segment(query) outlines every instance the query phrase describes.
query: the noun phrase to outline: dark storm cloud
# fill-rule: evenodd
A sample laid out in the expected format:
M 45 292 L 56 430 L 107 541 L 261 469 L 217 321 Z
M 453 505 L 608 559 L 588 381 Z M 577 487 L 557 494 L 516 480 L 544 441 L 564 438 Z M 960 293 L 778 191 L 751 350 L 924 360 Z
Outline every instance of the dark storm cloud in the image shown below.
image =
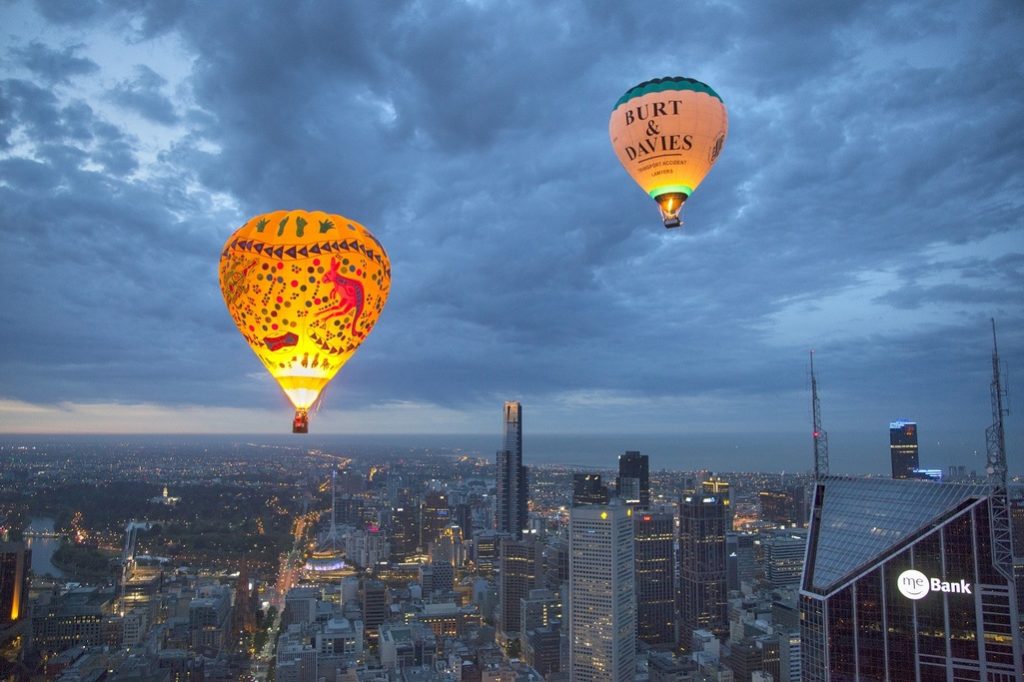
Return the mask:
M 103 4 L 98 0 L 36 0 L 35 5 L 36 10 L 49 21 L 59 25 L 80 25 L 93 19 L 102 12 Z
M 73 77 L 94 73 L 100 69 L 93 60 L 75 55 L 84 46 L 80 45 L 70 46 L 60 50 L 53 49 L 41 43 L 33 41 L 23 48 L 17 48 L 11 51 L 15 57 L 27 68 L 40 77 L 51 83 L 67 83 Z
M 205 217 L 218 223 L 217 212 L 204 197 L 182 193 L 176 174 L 142 183 L 125 179 L 138 165 L 134 150 L 139 142 L 118 127 L 96 116 L 90 107 L 80 102 L 65 106 L 46 91 L 23 81 L 9 80 L 0 85 L 0 95 L 6 106 L 5 128 L 15 137 L 27 136 L 35 142 L 33 158 L 16 157 L 0 160 L 0 224 L 4 225 L 5 246 L 0 257 L 0 286 L 7 302 L 0 311 L 0 322 L 11 331 L 0 371 L 6 377 L 4 389 L 11 397 L 39 401 L 94 399 L 136 401 L 144 398 L 137 390 L 138 381 L 162 386 L 163 398 L 172 403 L 193 400 L 201 382 L 180 372 L 180 367 L 193 367 L 196 374 L 217 375 L 216 366 L 199 370 L 204 344 L 220 332 L 212 320 L 222 304 L 203 288 L 196 292 L 195 281 L 207 281 L 214 273 L 209 261 L 220 243 L 200 221 Z M 172 211 L 190 216 L 181 221 Z
M 814 344 L 849 404 L 866 405 L 883 390 L 871 375 L 912 382 L 929 372 L 929 360 L 985 343 L 986 318 L 999 316 L 1007 350 L 1019 357 L 1024 325 L 1019 304 L 1021 241 L 1004 253 L 934 258 L 927 249 L 936 244 L 966 245 L 1021 232 L 1024 140 L 1021 105 L 1024 18 L 1004 3 L 961 3 L 958 12 L 937 13 L 929 2 L 810 3 L 533 3 L 361 3 L 154 3 L 105 3 L 81 16 L 82 26 L 130 26 L 133 40 L 173 35 L 194 58 L 185 104 L 157 65 L 145 65 L 108 94 L 114 101 L 156 123 L 182 123 L 188 132 L 162 151 L 146 178 L 125 179 L 140 168 L 139 137 L 96 114 L 86 101 L 64 101 L 30 82 L 10 81 L 0 100 L 0 133 L 9 145 L 20 135 L 40 143 L 38 154 L 12 165 L 1 218 L 53 226 L 6 257 L 11 265 L 31 262 L 34 249 L 56 249 L 77 286 L 61 294 L 25 291 L 39 310 L 60 309 L 78 325 L 91 298 L 116 290 L 123 299 L 96 324 L 64 336 L 42 313 L 28 318 L 43 346 L 18 348 L 18 361 L 32 367 L 68 368 L 74 380 L 17 382 L 13 397 L 80 398 L 104 390 L 121 399 L 149 400 L 153 384 L 133 381 L 133 373 L 169 384 L 160 399 L 183 400 L 209 377 L 198 401 L 241 406 L 257 399 L 261 388 L 230 381 L 261 369 L 234 334 L 215 289 L 215 255 L 231 230 L 253 214 L 303 206 L 343 213 L 369 226 L 388 248 L 395 271 L 391 299 L 374 334 L 344 373 L 343 406 L 409 399 L 462 408 L 510 395 L 540 397 L 586 391 L 630 396 L 776 399 L 777 393 L 804 389 L 806 352 Z M 718 165 L 685 210 L 685 232 L 664 233 L 651 203 L 618 166 L 607 140 L 608 115 L 621 92 L 645 78 L 677 73 L 708 80 L 723 97 L 730 111 L 730 136 Z M 963 360 L 944 362 L 964 381 L 984 381 L 985 352 L 978 368 Z M 85 388 L 96 367 L 112 368 L 109 389 Z M 861 289 L 875 273 L 888 273 L 887 290 Z M 933 315 L 926 325 L 900 322 L 910 312 Z M 831 300 L 864 317 L 863 332 Z M 75 18 L 51 8 L 47 18 L 65 25 Z M 224 209 L 216 193 L 238 200 L 240 211 Z M 923 385 L 913 390 L 923 403 L 939 399 Z M 16 272 L 43 276 L 35 266 L 17 265 Z M 54 202 L 41 199 L 53 187 L 61 188 Z
M 162 91 L 167 84 L 167 80 L 145 65 L 136 65 L 135 70 L 136 74 L 134 78 L 119 82 L 112 90 L 110 94 L 111 99 L 118 104 L 139 114 L 145 118 L 157 123 L 168 125 L 174 124 L 178 119 L 173 103 Z

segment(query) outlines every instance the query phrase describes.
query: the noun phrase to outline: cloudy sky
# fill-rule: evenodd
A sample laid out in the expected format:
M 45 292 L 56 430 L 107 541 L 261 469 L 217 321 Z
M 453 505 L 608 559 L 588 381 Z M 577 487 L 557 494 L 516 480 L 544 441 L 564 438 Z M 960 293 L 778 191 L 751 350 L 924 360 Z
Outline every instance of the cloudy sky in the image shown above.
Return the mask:
M 0 1 L 0 317 L 0 432 L 278 432 L 288 428 L 289 407 L 227 315 L 216 280 L 219 251 L 230 233 L 254 214 L 301 207 L 347 215 L 371 228 L 389 250 L 393 268 L 392 296 L 373 334 L 332 384 L 313 428 L 321 433 L 498 432 L 503 399 L 520 399 L 535 433 L 807 433 L 809 420 L 808 351 L 814 348 L 826 428 L 886 437 L 891 418 L 917 419 L 924 442 L 941 433 L 968 450 L 981 448 L 989 413 L 991 317 L 997 321 L 1001 354 L 1011 372 L 1024 372 L 1024 4 L 1001 1 L 929 2 L 366 2 Z M 711 84 L 729 108 L 730 135 L 717 165 L 686 206 L 684 230 L 665 231 L 653 204 L 620 167 L 607 138 L 608 115 L 621 93 L 642 80 L 665 75 L 687 75 Z M 1011 454 L 1024 447 L 1019 415 L 1007 421 Z

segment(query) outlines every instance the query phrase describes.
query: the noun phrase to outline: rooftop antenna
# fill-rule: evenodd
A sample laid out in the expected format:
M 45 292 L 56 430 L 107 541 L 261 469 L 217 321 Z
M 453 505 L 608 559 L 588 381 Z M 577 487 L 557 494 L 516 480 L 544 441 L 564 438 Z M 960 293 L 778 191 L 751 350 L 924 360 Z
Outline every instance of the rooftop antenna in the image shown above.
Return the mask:
M 814 478 L 816 482 L 829 474 L 828 434 L 822 429 L 821 420 L 820 403 L 817 391 L 817 386 L 813 363 L 814 351 L 810 350 L 811 381 L 813 433 L 814 464 Z
M 1003 398 L 1007 394 L 1001 383 L 999 358 L 997 345 L 994 319 L 992 319 L 993 350 L 992 357 L 992 367 L 993 377 L 990 387 L 993 424 L 986 429 L 987 465 L 988 482 L 991 488 L 990 499 L 990 510 L 992 518 L 991 528 L 993 560 L 997 570 L 1009 580 L 1013 581 L 1013 552 L 1007 480 L 1007 465 L 1003 417 L 1009 413 L 1003 405 Z
M 332 512 L 330 534 L 331 532 L 332 549 L 332 553 L 336 555 L 337 551 L 336 544 L 337 533 L 336 526 L 336 480 L 337 470 L 336 468 L 332 470 Z

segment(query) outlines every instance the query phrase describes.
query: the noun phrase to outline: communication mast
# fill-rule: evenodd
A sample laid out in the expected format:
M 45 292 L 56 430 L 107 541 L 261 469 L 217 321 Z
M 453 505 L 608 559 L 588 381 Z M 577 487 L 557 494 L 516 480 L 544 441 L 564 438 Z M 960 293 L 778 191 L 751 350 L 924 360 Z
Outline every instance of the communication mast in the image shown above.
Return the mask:
M 816 379 L 813 362 L 814 351 L 810 350 L 811 381 L 813 432 L 814 464 L 814 477 L 816 481 L 829 474 L 828 437 L 821 424 L 820 402 L 818 397 Z
M 1003 398 L 1007 394 L 1001 383 L 999 360 L 994 319 L 991 320 L 993 339 L 991 397 L 993 424 L 986 429 L 987 467 L 988 480 L 991 487 L 990 500 L 992 548 L 995 566 L 1007 579 L 1012 580 L 1013 562 L 1012 533 L 1009 506 L 1007 476 L 1007 465 L 1003 416 L 1008 414 L 1008 410 L 1003 406 Z

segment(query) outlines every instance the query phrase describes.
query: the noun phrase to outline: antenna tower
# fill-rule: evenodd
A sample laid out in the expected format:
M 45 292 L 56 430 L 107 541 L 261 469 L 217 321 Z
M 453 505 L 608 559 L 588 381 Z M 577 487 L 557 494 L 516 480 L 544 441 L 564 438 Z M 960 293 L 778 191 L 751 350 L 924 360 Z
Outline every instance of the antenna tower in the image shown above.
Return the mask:
M 813 362 L 814 352 L 813 349 L 810 353 L 811 381 L 813 432 L 814 461 L 814 477 L 816 481 L 829 474 L 828 437 L 821 424 L 820 402 L 817 391 L 817 385 Z
M 1013 553 L 1007 478 L 1007 464 L 1003 418 L 1009 411 L 1003 406 L 1003 398 L 1007 394 L 1001 383 L 999 360 L 994 319 L 991 320 L 993 339 L 991 397 L 993 424 L 986 429 L 987 467 L 988 480 L 991 487 L 990 499 L 992 552 L 995 566 L 1007 579 L 1012 580 L 1013 566 Z
M 336 542 L 337 535 L 336 522 L 336 478 L 337 470 L 336 468 L 332 470 L 332 479 L 331 483 L 332 489 L 332 510 L 330 531 L 332 544 L 332 551 L 336 556 L 337 551 Z

